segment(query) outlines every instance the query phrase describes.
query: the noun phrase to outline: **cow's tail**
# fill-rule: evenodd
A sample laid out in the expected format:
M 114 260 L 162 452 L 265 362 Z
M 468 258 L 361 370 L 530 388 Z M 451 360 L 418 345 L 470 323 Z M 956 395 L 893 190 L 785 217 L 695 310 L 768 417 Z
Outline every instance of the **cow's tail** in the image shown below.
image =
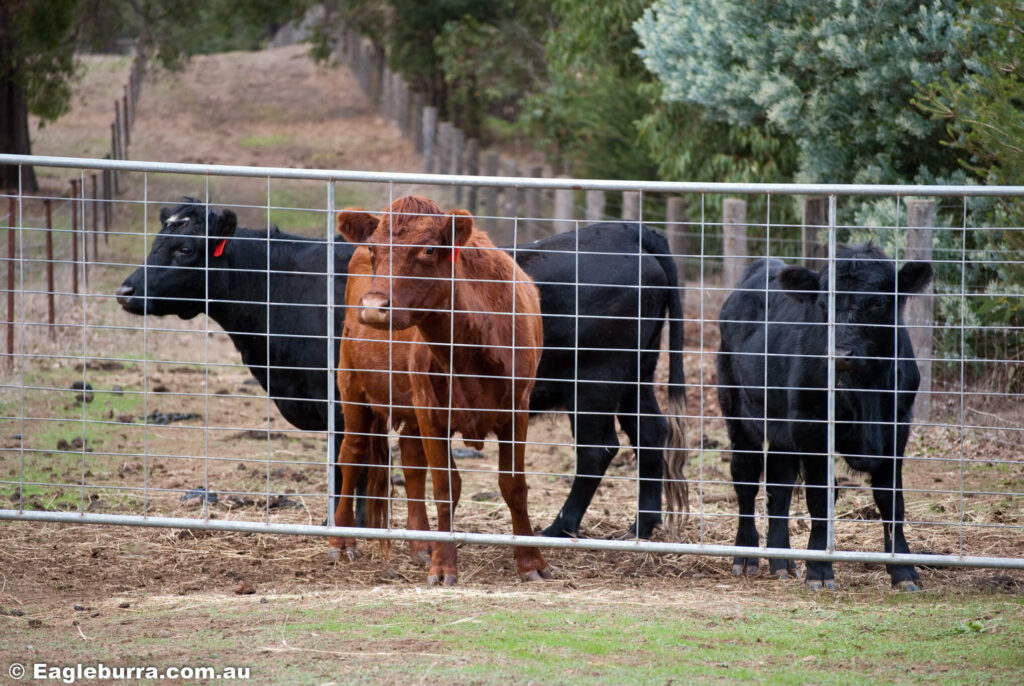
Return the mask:
M 664 484 L 666 523 L 669 527 L 677 530 L 688 520 L 689 504 L 689 493 L 684 471 L 688 456 L 686 448 L 685 431 L 686 404 L 683 359 L 684 329 L 684 315 L 677 268 L 665 237 L 644 226 L 642 234 L 642 248 L 655 256 L 665 273 L 668 287 L 667 314 L 669 319 L 668 334 L 669 377 L 668 386 L 668 406 L 666 410 L 669 432 L 666 442 Z
M 381 528 L 386 526 L 390 502 L 393 492 L 390 474 L 390 451 L 388 426 L 386 418 L 375 415 L 369 427 L 367 439 L 366 464 L 366 494 L 367 498 L 365 522 L 365 526 L 371 528 Z M 390 552 L 391 541 L 381 539 L 381 550 L 386 554 Z

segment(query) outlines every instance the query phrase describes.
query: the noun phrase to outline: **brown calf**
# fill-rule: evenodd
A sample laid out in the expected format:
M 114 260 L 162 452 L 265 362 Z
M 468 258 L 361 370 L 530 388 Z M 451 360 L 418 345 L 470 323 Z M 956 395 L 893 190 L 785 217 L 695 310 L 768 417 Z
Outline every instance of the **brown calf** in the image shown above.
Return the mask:
M 469 445 L 479 444 L 492 432 L 499 440 L 499 487 L 511 514 L 514 535 L 533 536 L 527 508 L 524 456 L 530 394 L 542 349 L 542 326 L 538 292 L 532 281 L 505 252 L 497 249 L 463 209 L 444 214 L 431 200 L 411 195 L 395 201 L 381 219 L 359 210 L 342 210 L 337 217 L 337 231 L 350 242 L 360 245 L 349 264 L 344 332 L 339 355 L 338 382 L 343 408 L 346 435 L 341 446 L 342 492 L 334 518 L 337 526 L 352 526 L 354 486 L 364 467 L 369 466 L 367 525 L 382 525 L 388 493 L 386 432 L 389 425 L 398 429 L 409 507 L 409 529 L 429 530 L 425 504 L 426 467 L 431 473 L 439 531 L 451 531 L 453 514 L 460 495 L 461 481 L 449 450 L 449 436 L 458 431 Z M 430 560 L 428 583 L 452 585 L 457 581 L 456 546 L 452 543 L 435 543 Z M 551 577 L 546 562 L 536 546 L 516 546 L 514 552 L 520 577 L 531 581 Z M 351 558 L 355 556 L 354 539 L 331 539 L 332 554 L 338 556 L 343 545 Z M 413 553 L 426 557 L 426 544 L 413 544 Z

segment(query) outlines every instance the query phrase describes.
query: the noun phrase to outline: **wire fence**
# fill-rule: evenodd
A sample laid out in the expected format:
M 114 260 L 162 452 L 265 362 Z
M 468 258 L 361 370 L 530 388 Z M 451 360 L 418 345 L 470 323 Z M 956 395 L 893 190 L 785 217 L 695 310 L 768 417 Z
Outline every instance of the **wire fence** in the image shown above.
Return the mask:
M 773 573 L 792 571 L 785 559 L 808 560 L 808 575 L 831 580 L 815 563 L 843 562 L 1024 568 L 1024 410 L 1021 232 L 1000 209 L 1024 196 L 1023 188 L 645 183 L 212 166 L 3 155 L 0 163 L 118 171 L 126 191 L 107 202 L 112 221 L 103 260 L 82 251 L 91 272 L 80 292 L 46 280 L 45 264 L 67 262 L 74 232 L 24 209 L 14 214 L 5 324 L 11 336 L 0 393 L 0 518 L 330 536 L 333 550 L 349 552 L 357 538 L 406 540 L 423 553 L 458 542 L 731 556 L 741 574 L 766 557 Z M 476 216 L 474 224 L 493 228 L 494 248 L 447 211 L 455 190 L 490 186 L 583 194 L 596 191 L 638 193 L 638 220 L 599 223 L 544 215 Z M 368 474 L 366 527 L 344 517 L 333 527 L 338 492 L 352 496 L 360 470 Z M 532 538 L 519 519 L 515 477 L 525 478 Z M 432 197 L 445 212 L 395 206 L 409 195 Z M 525 436 L 505 424 L 527 410 L 533 417 Z M 415 336 L 388 328 L 392 319 L 420 322 Z M 530 317 L 543 321 L 543 344 L 530 344 Z M 807 200 L 824 199 L 822 218 L 808 221 Z M 45 259 L 39 250 L 50 235 L 61 248 Z M 65 302 L 48 322 L 46 301 L 53 296 Z M 340 214 L 350 204 L 373 207 L 373 214 Z M 528 306 L 530 279 L 539 293 L 539 312 Z M 7 196 L 22 209 L 38 201 L 16 193 Z M 846 244 L 873 246 L 870 253 L 844 253 Z M 494 262 L 494 272 L 472 272 L 481 260 Z M 339 449 L 349 474 L 332 469 Z M 457 430 L 450 451 L 437 442 Z M 352 391 L 380 382 L 369 396 Z

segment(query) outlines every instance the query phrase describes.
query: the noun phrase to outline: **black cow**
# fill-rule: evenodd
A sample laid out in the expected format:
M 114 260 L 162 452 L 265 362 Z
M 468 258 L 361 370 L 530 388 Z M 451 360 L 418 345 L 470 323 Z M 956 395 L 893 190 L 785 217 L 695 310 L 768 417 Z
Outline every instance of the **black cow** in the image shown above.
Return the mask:
M 805 478 L 807 506 L 812 520 L 808 549 L 821 550 L 827 546 L 827 337 L 828 269 L 816 272 L 774 260 L 757 260 L 748 266 L 734 292 L 724 301 L 720 316 L 721 345 L 717 361 L 719 399 L 732 447 L 731 471 L 740 510 L 736 546 L 758 546 L 758 535 L 754 520 L 754 502 L 763 468 L 767 470 L 768 548 L 789 548 L 788 519 L 793 486 L 801 470 Z M 907 295 L 921 292 L 932 278 L 932 266 L 925 262 L 908 262 L 897 272 L 892 261 L 876 246 L 839 247 L 836 257 L 835 320 L 835 449 L 852 469 L 869 473 L 874 499 L 883 520 L 885 552 L 909 553 L 903 530 L 902 460 L 912 420 L 911 410 L 920 379 L 910 339 L 902 321 Z M 806 582 L 812 588 L 835 588 L 832 563 L 808 561 Z M 918 574 L 912 565 L 887 565 L 893 584 L 905 590 L 917 590 Z M 758 558 L 735 557 L 733 570 L 736 575 L 757 573 Z M 772 559 L 769 570 L 781 579 L 796 571 L 792 561 Z M 767 441 L 767 458 L 761 451 Z
M 675 267 L 664 238 L 646 227 L 638 233 L 636 224 L 608 222 L 508 250 L 536 281 L 541 293 L 545 345 L 531 402 L 531 412 L 568 411 L 577 443 L 577 478 L 559 515 L 544 535 L 574 536 L 603 474 L 619 449 L 614 426 L 616 416 L 637 450 L 640 475 L 640 511 L 631 531 L 646 538 L 661 520 L 662 448 L 668 441 L 676 471 L 685 463 L 681 414 L 683 406 L 682 313 Z M 209 316 L 228 332 L 248 367 L 288 421 L 303 430 L 327 430 L 327 368 L 336 364 L 338 341 L 328 362 L 326 340 L 326 244 L 323 240 L 290 235 L 274 229 L 269 234 L 237 227 L 234 212 L 208 210 L 198 201 L 187 197 L 180 206 L 161 209 L 162 228 L 143 267 L 131 274 L 116 291 L 121 307 L 134 314 L 177 315 L 188 320 L 204 311 L 209 292 Z M 654 397 L 654 368 L 658 357 L 664 316 L 669 315 L 669 394 L 672 423 L 665 420 Z M 335 333 L 343 330 L 345 274 L 354 247 L 339 241 L 335 248 Z M 674 502 L 685 503 L 685 483 L 672 483 Z M 269 345 L 267 338 L 267 295 L 271 298 Z M 343 431 L 341 411 L 335 408 L 335 427 Z M 637 334 L 638 304 L 643 321 Z

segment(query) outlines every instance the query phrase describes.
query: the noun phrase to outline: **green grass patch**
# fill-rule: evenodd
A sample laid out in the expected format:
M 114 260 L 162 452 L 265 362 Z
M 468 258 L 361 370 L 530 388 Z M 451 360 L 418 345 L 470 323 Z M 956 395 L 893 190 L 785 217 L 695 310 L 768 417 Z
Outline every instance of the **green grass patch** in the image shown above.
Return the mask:
M 678 601 L 663 589 L 646 600 L 560 592 L 494 594 L 433 589 L 388 589 L 366 601 L 364 591 L 352 589 L 322 597 L 295 598 L 181 600 L 182 607 L 136 599 L 130 614 L 105 611 L 82 622 L 93 661 L 124 658 L 124 636 L 132 634 L 131 648 L 157 665 L 174 664 L 186 654 L 194 664 L 249 665 L 256 682 L 307 682 L 329 678 L 340 683 L 391 683 L 409 677 L 427 683 L 659 684 L 750 681 L 789 684 L 938 683 L 1018 683 L 1024 664 L 1024 623 L 1020 598 L 998 595 L 901 595 L 892 592 L 811 596 L 795 587 L 792 597 L 770 602 L 755 597 L 684 591 Z M 73 633 L 61 629 L 32 635 L 38 660 L 81 648 Z
M 269 133 L 267 134 L 253 134 L 245 136 L 239 141 L 239 145 L 243 148 L 250 149 L 269 148 L 289 144 L 292 140 L 292 136 L 285 133 Z

